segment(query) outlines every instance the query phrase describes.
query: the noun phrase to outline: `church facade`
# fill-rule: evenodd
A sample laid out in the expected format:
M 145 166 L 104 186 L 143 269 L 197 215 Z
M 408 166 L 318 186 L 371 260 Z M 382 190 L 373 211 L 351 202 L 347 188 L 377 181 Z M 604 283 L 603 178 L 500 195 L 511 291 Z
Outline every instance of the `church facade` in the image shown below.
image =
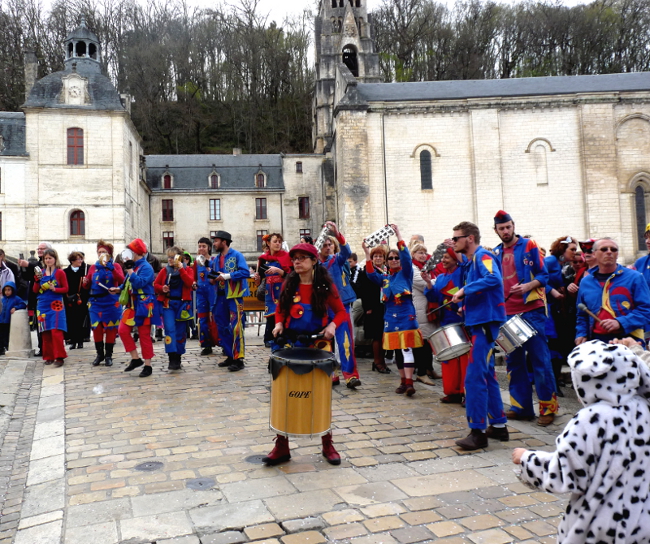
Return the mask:
M 41 241 L 52 241 L 63 258 L 74 248 L 92 255 L 99 237 L 112 242 L 119 249 L 134 237 L 142 237 L 157 255 L 172 243 L 193 251 L 198 239 L 220 229 L 233 233 L 233 245 L 253 263 L 261 249 L 261 238 L 265 233 L 280 232 L 291 245 L 304 233 L 316 237 L 324 220 L 335 219 L 355 250 L 360 250 L 362 238 L 387 223 L 398 223 L 404 235 L 423 234 L 430 250 L 450 235 L 454 225 L 466 219 L 477 223 L 484 233 L 484 245 L 496 245 L 492 217 L 501 208 L 514 216 L 519 234 L 531 234 L 546 248 L 558 236 L 594 237 L 613 236 L 620 244 L 622 261 L 631 262 L 644 248 L 643 231 L 650 218 L 650 73 L 471 81 L 381 84 L 378 55 L 374 50 L 371 19 L 362 0 L 322 0 L 316 20 L 316 54 L 312 154 L 245 155 L 234 149 L 233 155 L 142 155 L 141 140 L 129 116 L 130 98 L 120 95 L 100 69 L 100 43 L 83 22 L 66 40 L 65 69 L 35 81 L 35 58 L 26 64 L 27 97 L 21 113 L 0 113 L 0 246 L 11 256 L 27 255 Z

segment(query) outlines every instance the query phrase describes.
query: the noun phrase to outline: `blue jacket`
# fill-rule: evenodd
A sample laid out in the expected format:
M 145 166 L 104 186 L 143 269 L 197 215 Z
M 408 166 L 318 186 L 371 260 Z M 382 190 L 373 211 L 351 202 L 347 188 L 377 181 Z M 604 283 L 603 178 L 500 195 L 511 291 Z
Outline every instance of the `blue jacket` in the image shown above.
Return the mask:
M 217 272 L 229 274 L 229 279 L 224 282 L 217 282 L 218 290 L 225 289 L 226 294 L 226 298 L 230 299 L 250 296 L 248 281 L 250 274 L 249 268 L 243 255 L 239 252 L 231 248 L 229 248 L 225 255 L 224 267 L 220 267 L 221 253 L 214 256 L 212 260 L 212 269 Z
M 562 266 L 560 261 L 557 257 L 550 255 L 543 260 L 548 274 L 547 286 L 547 293 L 552 289 L 558 290 L 564 286 L 564 279 L 562 273 Z
M 642 274 L 648 285 L 650 286 L 650 253 L 648 255 L 640 258 L 635 262 L 634 267 L 635 270 Z
M 500 263 L 494 255 L 483 248 L 479 246 L 471 259 L 463 264 L 464 303 L 465 325 L 474 326 L 493 322 L 504 323 L 506 319 L 503 285 Z
M 411 256 L 404 242 L 398 242 L 401 269 L 397 272 L 384 275 L 378 272 L 374 269 L 370 272 L 371 261 L 367 261 L 367 277 L 373 282 L 382 286 L 382 302 L 387 303 L 392 302 L 405 296 L 412 297 L 413 273 L 413 269 Z
M 585 304 L 590 311 L 597 315 L 602 309 L 619 322 L 625 333 L 640 340 L 644 339 L 644 331 L 650 327 L 650 290 L 644 278 L 640 273 L 618 265 L 603 287 L 593 274 L 585 275 L 581 281 L 578 293 L 577 304 Z M 576 338 L 580 337 L 591 338 L 595 320 L 578 308 L 577 313 Z
M 462 287 L 463 268 L 459 265 L 454 272 L 441 274 L 436 278 L 432 288 L 426 289 L 425 294 L 427 300 L 442 305 L 448 303 L 456 292 Z M 457 304 L 451 304 L 437 313 L 438 318 L 441 326 L 462 322 L 462 318 L 458 313 L 459 308 Z
M 524 304 L 540 299 L 546 301 L 546 293 L 545 288 L 548 281 L 548 274 L 542 257 L 536 242 L 532 239 L 519 237 L 514 247 L 514 256 L 518 279 L 523 283 L 527 283 L 534 280 L 538 280 L 541 286 L 534 289 L 523 295 Z M 500 244 L 493 249 L 501 265 L 502 262 L 503 252 L 503 244 Z
M 4 286 L 2 300 L 2 309 L 0 313 L 0 323 L 5 324 L 9 324 L 11 320 L 11 309 L 25 309 L 26 305 L 25 301 L 16 295 L 16 284 L 12 281 L 8 281 Z M 13 291 L 11 296 L 8 297 L 4 295 L 4 288 L 11 287 Z
M 350 281 L 350 268 L 348 260 L 352 253 L 349 243 L 340 244 L 340 250 L 337 254 L 328 256 L 326 260 L 321 263 L 329 272 L 338 290 L 342 302 L 346 307 L 355 301 L 357 297 Z

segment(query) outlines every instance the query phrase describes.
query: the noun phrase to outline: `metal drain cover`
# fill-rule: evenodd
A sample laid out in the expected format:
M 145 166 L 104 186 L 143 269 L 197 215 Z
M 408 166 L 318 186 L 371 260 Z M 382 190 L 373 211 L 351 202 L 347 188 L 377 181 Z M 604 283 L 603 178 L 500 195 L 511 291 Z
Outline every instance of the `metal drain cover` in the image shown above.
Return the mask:
M 252 464 L 264 464 L 262 460 L 265 456 L 263 455 L 253 455 L 248 457 L 247 458 L 246 456 L 245 461 Z
M 191 489 L 198 490 L 206 490 L 211 488 L 215 486 L 216 484 L 215 480 L 210 478 L 198 478 L 186 480 L 186 487 Z
M 146 462 L 136 465 L 134 468 L 139 471 L 151 472 L 162 468 L 164 463 L 160 462 L 152 461 L 154 462 Z

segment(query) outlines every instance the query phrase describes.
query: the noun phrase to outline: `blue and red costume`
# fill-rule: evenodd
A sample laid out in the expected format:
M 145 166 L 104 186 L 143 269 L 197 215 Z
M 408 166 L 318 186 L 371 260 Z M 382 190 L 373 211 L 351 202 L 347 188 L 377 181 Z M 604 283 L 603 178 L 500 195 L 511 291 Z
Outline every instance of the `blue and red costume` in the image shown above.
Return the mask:
M 64 305 L 63 297 L 68 291 L 68 283 L 65 273 L 60 269 L 56 269 L 52 274 L 46 275 L 45 270 L 41 279 L 34 277 L 33 291 L 37 296 L 37 321 L 42 340 L 42 356 L 45 361 L 68 358 L 64 346 L 64 334 L 67 330 L 67 323 Z M 50 285 L 54 285 L 54 290 L 50 289 Z
M 215 256 L 212 262 L 212 268 L 215 272 L 223 274 L 226 279 L 217 281 L 216 288 L 216 298 L 213 313 L 217 326 L 220 340 L 227 357 L 236 360 L 245 358 L 245 342 L 244 338 L 245 322 L 245 316 L 243 308 L 243 296 L 249 296 L 248 279 L 250 275 L 249 269 L 243 254 L 229 247 L 226 252 Z
M 527 238 L 518 237 L 517 242 L 509 248 L 504 248 L 503 243 L 496 246 L 494 250 L 504 272 L 504 291 L 507 319 L 519 314 L 537 333 L 506 357 L 511 405 L 511 410 L 525 418 L 534 417 L 532 386 L 527 369 L 527 357 L 530 359 L 536 392 L 539 399 L 539 408 L 540 416 L 558 413 L 558 404 L 555 389 L 556 385 L 546 333 L 547 320 L 546 301 L 546 287 L 549 277 L 543 258 L 535 241 Z M 541 284 L 522 295 L 511 295 L 510 286 L 519 283 L 526 283 L 536 280 Z M 506 268 L 516 271 L 516 277 L 505 273 Z M 509 267 L 505 260 L 509 258 L 514 261 L 514 268 L 511 261 Z M 561 270 L 559 280 L 562 284 Z
M 501 271 L 498 262 L 493 254 L 478 246 L 471 260 L 462 263 L 465 325 L 469 330 L 472 342 L 465 379 L 466 403 L 466 411 L 469 427 L 473 429 L 485 429 L 489 420 L 490 424 L 501 424 L 507 421 L 503 408 L 500 389 L 496 377 L 494 355 L 495 340 L 499 333 L 499 329 L 506 319 Z
M 204 265 L 199 264 L 196 258 L 193 264 L 195 280 L 197 285 L 196 292 L 196 310 L 199 327 L 199 340 L 202 348 L 210 348 L 214 346 L 213 340 L 210 330 L 217 324 L 210 326 L 213 321 L 212 310 L 216 301 L 216 293 L 215 286 L 209 281 L 208 277 L 212 264 L 212 258 L 207 257 Z
M 577 314 L 576 338 L 582 337 L 588 340 L 599 339 L 606 341 L 619 337 L 630 336 L 643 343 L 645 330 L 650 327 L 650 290 L 644 278 L 639 272 L 617 265 L 616 270 L 603 281 L 597 277 L 597 269 L 589 274 L 584 276 L 580 284 L 578 295 L 577 304 L 585 304 L 587 308 L 600 319 L 616 319 L 622 327 L 613 333 L 609 333 L 601 329 L 599 323 L 582 310 L 578 309 Z
M 87 275 L 90 291 L 88 306 L 90 319 L 90 324 L 93 331 L 94 342 L 103 342 L 105 332 L 107 344 L 114 344 L 122 314 L 122 307 L 119 302 L 119 294 L 109 293 L 108 289 L 120 286 L 124 280 L 124 274 L 120 265 L 116 263 L 112 259 L 103 264 L 99 260 L 91 266 Z
M 650 288 L 650 252 L 648 255 L 640 258 L 634 263 L 634 270 L 642 274 L 648 285 Z
M 460 266 L 450 273 L 446 271 L 436 277 L 435 282 L 430 289 L 426 289 L 425 294 L 428 301 L 434 303 L 434 307 L 442 306 L 450 302 L 454 294 L 462 288 L 463 271 Z M 443 388 L 445 395 L 465 395 L 465 378 L 469 355 L 465 354 L 460 357 L 445 361 L 441 361 Z M 458 314 L 459 306 L 454 303 L 447 306 L 437 313 L 440 326 L 462 323 L 462 317 Z
M 337 359 L 341 366 L 341 370 L 345 379 L 359 378 L 356 359 L 354 352 L 354 339 L 352 323 L 350 317 L 350 312 L 352 304 L 357 298 L 350 281 L 350 268 L 348 260 L 352 252 L 343 235 L 339 233 L 337 237 L 340 247 L 339 252 L 329 256 L 320 264 L 328 270 L 337 289 L 348 316 L 346 321 L 337 327 L 335 337 Z
M 192 288 L 194 281 L 194 271 L 192 267 L 184 265 L 177 269 L 167 264 L 158 274 L 154 283 L 154 289 L 162 309 L 162 316 L 165 335 L 164 340 L 166 353 L 175 353 L 181 355 L 185 353 L 185 346 L 187 338 L 187 332 L 186 321 L 193 319 L 192 296 Z M 166 284 L 169 288 L 169 292 L 165 293 L 162 289 Z

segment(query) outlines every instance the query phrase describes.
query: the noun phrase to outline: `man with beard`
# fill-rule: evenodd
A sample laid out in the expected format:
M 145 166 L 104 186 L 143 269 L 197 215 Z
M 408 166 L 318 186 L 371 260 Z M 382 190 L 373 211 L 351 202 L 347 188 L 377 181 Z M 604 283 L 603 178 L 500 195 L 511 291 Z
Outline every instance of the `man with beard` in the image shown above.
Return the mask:
M 493 249 L 501 264 L 507 320 L 519 314 L 537 333 L 506 357 L 511 403 L 511 408 L 506 414 L 509 419 L 520 420 L 532 420 L 535 416 L 532 393 L 532 385 L 528 374 L 527 357 L 531 361 L 536 392 L 539 399 L 539 417 L 536 423 L 541 426 L 548 426 L 553 422 L 558 409 L 557 397 L 555 391 L 555 382 L 545 330 L 547 317 L 545 288 L 548 278 L 543 258 L 535 241 L 515 234 L 515 224 L 510 215 L 503 211 L 498 211 L 494 219 L 495 231 L 503 243 Z

